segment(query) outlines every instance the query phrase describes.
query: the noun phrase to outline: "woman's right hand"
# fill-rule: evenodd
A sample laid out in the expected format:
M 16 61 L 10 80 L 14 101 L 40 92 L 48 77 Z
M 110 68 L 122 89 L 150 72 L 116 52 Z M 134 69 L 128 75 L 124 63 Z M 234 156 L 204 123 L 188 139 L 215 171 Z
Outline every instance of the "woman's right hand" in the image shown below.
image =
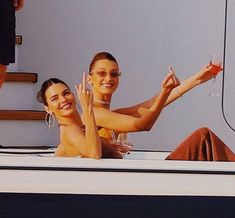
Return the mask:
M 83 123 L 85 126 L 85 146 L 82 146 L 83 154 L 85 157 L 89 157 L 97 159 L 101 158 L 102 154 L 102 151 L 101 142 L 97 132 L 97 128 L 94 115 L 93 108 L 93 96 L 91 91 L 87 89 L 86 88 L 86 75 L 84 72 L 82 78 L 82 83 L 76 86 L 77 95 L 81 105 L 83 113 L 82 115 L 82 119 Z
M 89 113 L 93 112 L 93 95 L 91 91 L 86 88 L 86 73 L 83 73 L 82 79 L 82 83 L 78 85 L 75 86 L 77 93 L 78 98 L 82 108 L 83 114 L 84 116 L 87 112 Z
M 131 150 L 132 150 L 133 145 L 129 143 L 129 145 L 124 144 L 120 142 L 115 142 L 111 141 L 110 143 L 116 151 L 117 151 L 123 154 L 127 153 Z
M 169 93 L 176 87 L 180 85 L 180 81 L 179 80 L 176 76 L 172 68 L 172 67 L 169 66 L 169 72 L 165 78 L 162 83 L 162 90 L 163 90 Z
M 108 139 L 101 137 L 100 140 L 101 138 L 102 148 L 102 158 L 121 158 L 121 159 L 123 158 L 120 150 L 120 145 L 118 144 L 113 143 L 108 140 Z

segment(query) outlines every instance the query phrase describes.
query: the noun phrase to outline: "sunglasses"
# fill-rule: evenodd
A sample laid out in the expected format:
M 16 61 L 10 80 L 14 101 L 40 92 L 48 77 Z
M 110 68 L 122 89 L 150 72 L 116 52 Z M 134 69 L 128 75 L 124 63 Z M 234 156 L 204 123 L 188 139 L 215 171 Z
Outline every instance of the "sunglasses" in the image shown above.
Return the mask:
M 121 72 L 115 71 L 109 73 L 105 71 L 98 71 L 96 72 L 92 72 L 92 74 L 96 74 L 101 77 L 105 77 L 109 74 L 112 78 L 119 78 L 117 77 L 121 76 Z

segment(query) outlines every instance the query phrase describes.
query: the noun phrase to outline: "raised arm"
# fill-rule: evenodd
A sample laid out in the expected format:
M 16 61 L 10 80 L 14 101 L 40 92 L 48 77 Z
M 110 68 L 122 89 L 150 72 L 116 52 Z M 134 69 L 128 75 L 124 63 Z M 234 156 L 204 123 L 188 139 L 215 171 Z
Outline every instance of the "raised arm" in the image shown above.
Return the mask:
M 213 64 L 213 66 L 210 62 L 209 64 L 205 66 L 199 71 L 190 77 L 183 81 L 179 87 L 177 87 L 177 91 L 175 88 L 172 92 L 167 100 L 166 105 L 170 104 L 171 103 L 180 97 L 184 94 L 192 89 L 197 86 L 206 82 L 211 79 L 221 71 L 222 71 L 222 68 L 221 63 Z
M 212 66 L 210 62 L 209 64 L 205 66 L 199 71 L 193 75 L 186 79 L 177 87 L 173 89 L 168 98 L 165 104 L 166 107 L 168 105 L 195 87 L 210 80 L 214 75 L 216 75 L 222 70 L 221 63 L 218 63 Z M 116 109 L 115 112 L 126 114 L 138 117 L 143 109 L 143 107 L 147 109 L 151 107 L 158 97 L 159 93 L 151 98 L 145 101 L 131 107 L 125 108 Z
M 179 82 L 174 73 L 171 70 L 162 83 L 162 87 L 160 93 L 157 97 L 153 103 L 148 109 L 142 110 L 138 117 L 136 116 L 119 113 L 118 111 L 110 111 L 107 109 L 99 107 L 95 107 L 94 109 L 96 120 L 98 126 L 122 132 L 129 132 L 146 131 L 150 130 L 160 114 L 172 89 L 179 85 Z
M 86 76 L 84 72 L 82 80 L 82 84 L 80 84 L 76 87 L 77 91 L 77 94 L 82 107 L 83 113 L 83 120 L 85 127 L 85 145 L 84 152 L 86 155 L 91 156 L 95 158 L 100 158 L 102 155 L 102 151 L 100 139 L 98 135 L 97 130 L 94 114 L 93 109 L 93 96 L 91 91 L 86 89 Z
M 71 119 L 70 123 L 61 125 L 60 130 L 60 137 L 61 143 L 58 147 L 57 151 L 55 155 L 58 156 L 78 156 L 99 159 L 102 155 L 102 151 L 100 139 L 98 135 L 97 130 L 93 109 L 93 102 L 92 93 L 88 90 L 86 90 L 85 81 L 85 74 L 83 74 L 82 84 L 79 84 L 76 88 L 78 97 L 83 111 L 83 123 L 76 109 L 72 116 L 68 119 Z M 85 132 L 83 128 L 83 124 L 85 124 Z

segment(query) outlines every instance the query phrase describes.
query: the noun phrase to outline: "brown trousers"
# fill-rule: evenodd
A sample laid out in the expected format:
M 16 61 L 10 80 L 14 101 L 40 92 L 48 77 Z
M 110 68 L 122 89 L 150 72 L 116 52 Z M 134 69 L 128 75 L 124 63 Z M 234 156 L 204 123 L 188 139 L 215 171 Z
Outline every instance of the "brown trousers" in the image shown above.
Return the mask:
M 235 156 L 233 152 L 208 128 L 204 127 L 199 129 L 194 132 L 181 143 L 177 147 L 166 159 L 167 160 L 180 160 L 203 161 L 235 161 Z

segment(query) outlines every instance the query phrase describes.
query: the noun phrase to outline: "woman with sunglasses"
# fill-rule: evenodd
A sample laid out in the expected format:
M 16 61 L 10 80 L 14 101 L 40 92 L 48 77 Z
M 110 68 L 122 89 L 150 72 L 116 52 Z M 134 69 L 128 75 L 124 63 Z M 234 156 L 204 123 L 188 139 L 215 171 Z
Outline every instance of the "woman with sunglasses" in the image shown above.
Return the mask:
M 209 64 L 192 76 L 180 83 L 172 69 L 169 67 L 169 72 L 165 79 L 163 80 L 161 89 L 159 93 L 146 101 L 130 107 L 111 110 L 110 107 L 112 96 L 116 89 L 118 89 L 120 73 L 118 64 L 115 58 L 110 54 L 106 52 L 100 52 L 93 57 L 89 69 L 88 82 L 91 86 L 94 98 L 93 100 L 96 122 L 99 128 L 99 135 L 115 142 L 118 141 L 118 137 L 119 133 L 123 133 L 145 131 L 149 131 L 156 121 L 164 107 L 168 105 L 193 88 L 211 79 L 215 73 L 217 73 L 222 70 L 221 65 L 216 66 Z M 235 157 L 231 150 L 208 128 L 201 128 L 193 133 L 170 154 L 166 159 L 183 160 L 235 160 Z

